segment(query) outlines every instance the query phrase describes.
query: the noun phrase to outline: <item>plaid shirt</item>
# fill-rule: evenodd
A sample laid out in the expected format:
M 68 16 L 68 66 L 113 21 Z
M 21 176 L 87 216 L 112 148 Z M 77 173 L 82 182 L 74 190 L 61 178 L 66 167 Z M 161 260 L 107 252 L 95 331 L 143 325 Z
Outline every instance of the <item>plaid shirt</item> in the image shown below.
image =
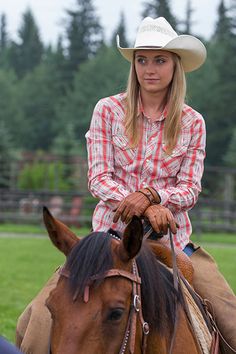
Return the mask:
M 188 242 L 192 231 L 191 223 L 187 211 L 192 208 L 197 201 L 198 195 L 201 190 L 201 179 L 203 172 L 203 163 L 205 155 L 205 124 L 201 115 L 186 104 L 183 109 L 180 135 L 176 146 L 170 155 L 167 154 L 163 135 L 164 123 L 166 116 L 165 112 L 156 121 L 152 122 L 144 116 L 139 107 L 139 114 L 141 134 L 141 138 L 137 147 L 131 148 L 127 137 L 124 132 L 124 116 L 125 110 L 124 103 L 125 93 L 102 99 L 96 105 L 91 122 L 90 128 L 86 135 L 87 143 L 89 168 L 88 173 L 88 184 L 91 194 L 100 200 L 95 209 L 93 217 L 93 231 L 106 231 L 111 227 L 122 232 L 125 226 L 120 220 L 115 225 L 112 221 L 115 209 L 120 201 L 130 193 L 146 186 L 154 187 L 158 192 L 161 198 L 161 204 L 171 210 L 179 227 L 178 231 L 174 238 L 175 245 L 183 249 Z

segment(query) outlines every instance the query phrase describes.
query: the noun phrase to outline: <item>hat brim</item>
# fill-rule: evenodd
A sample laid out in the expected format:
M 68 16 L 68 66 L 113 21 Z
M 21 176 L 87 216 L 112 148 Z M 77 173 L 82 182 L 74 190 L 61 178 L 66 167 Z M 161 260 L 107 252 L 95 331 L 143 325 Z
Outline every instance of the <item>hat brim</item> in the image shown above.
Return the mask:
M 206 59 L 206 55 L 207 55 L 205 47 L 201 41 L 195 37 L 190 35 L 181 35 L 168 42 L 165 46 L 161 47 L 144 47 L 128 48 L 124 48 L 120 47 L 119 42 L 119 36 L 117 36 L 117 47 L 120 52 L 124 58 L 131 62 L 133 59 L 134 52 L 138 50 L 166 50 L 177 54 L 181 59 L 182 64 L 185 72 L 190 72 L 195 70 L 199 68 L 203 64 Z

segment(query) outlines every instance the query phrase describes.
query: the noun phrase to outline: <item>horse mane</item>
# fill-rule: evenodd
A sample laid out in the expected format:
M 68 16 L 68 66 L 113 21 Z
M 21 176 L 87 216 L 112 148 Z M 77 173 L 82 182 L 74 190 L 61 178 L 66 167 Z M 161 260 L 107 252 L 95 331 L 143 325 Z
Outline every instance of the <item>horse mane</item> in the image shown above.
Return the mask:
M 173 329 L 176 316 L 176 300 L 181 301 L 173 286 L 173 276 L 157 259 L 146 242 L 143 242 L 141 250 L 136 259 L 142 283 L 141 289 L 142 293 L 143 314 L 145 319 L 149 324 L 150 328 L 164 334 L 168 330 Z M 76 292 L 79 296 L 83 296 L 85 288 L 91 276 L 97 274 L 101 274 L 114 267 L 111 251 L 111 235 L 109 232 L 94 232 L 83 238 L 78 244 L 73 247 L 67 259 L 66 266 L 70 273 L 70 286 L 72 293 Z M 94 286 L 98 285 L 103 279 L 95 280 Z M 113 230 L 112 235 L 118 235 Z

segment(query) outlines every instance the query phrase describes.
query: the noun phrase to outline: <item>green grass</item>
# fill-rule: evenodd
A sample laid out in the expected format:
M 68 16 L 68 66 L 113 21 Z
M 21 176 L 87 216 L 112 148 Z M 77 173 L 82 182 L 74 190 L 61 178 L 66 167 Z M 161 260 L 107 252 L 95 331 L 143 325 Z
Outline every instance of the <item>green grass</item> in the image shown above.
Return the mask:
M 14 342 L 15 328 L 18 317 L 26 306 L 42 287 L 58 265 L 63 264 L 65 258 L 51 243 L 48 237 L 0 237 L 0 248 L 1 252 L 0 263 L 0 282 L 1 286 L 0 297 L 0 334 L 4 336 L 12 342 Z M 227 279 L 236 293 L 236 280 L 235 276 L 236 268 L 236 264 L 235 260 L 236 254 L 236 246 L 232 245 L 218 245 L 219 239 L 217 241 L 217 247 L 213 244 L 199 242 L 199 238 L 197 242 L 201 244 L 215 257 L 220 269 Z M 225 239 L 225 235 L 222 235 L 221 239 Z M 83 234 L 80 230 L 78 234 Z
M 201 243 L 215 243 L 222 244 L 220 243 L 227 244 L 235 244 L 236 246 L 236 236 L 235 234 L 223 233 L 205 233 L 198 235 L 194 234 L 191 236 L 191 240 L 194 242 Z
M 1 224 L 0 225 L 0 234 L 9 233 L 14 234 L 26 234 L 24 235 L 33 234 L 38 234 L 47 236 L 47 233 L 44 225 L 37 225 L 31 224 L 33 225 L 19 224 L 13 224 L 3 223 Z M 71 230 L 75 232 L 78 235 L 84 235 L 88 233 L 89 229 L 85 227 L 81 228 L 71 227 Z
M 220 271 L 224 274 L 225 278 L 229 283 L 236 294 L 236 279 L 235 275 L 236 271 L 236 246 L 224 246 L 226 247 L 218 246 L 209 246 L 209 244 L 208 243 L 205 247 L 205 248 L 213 257 L 216 261 L 218 265 Z
M 54 248 L 48 238 L 0 238 L 0 247 L 1 251 L 0 264 L 0 282 L 1 286 L 0 299 L 0 333 L 11 341 L 14 341 L 14 335 L 17 318 L 25 307 L 37 293 L 53 272 L 56 267 L 64 262 L 64 256 Z

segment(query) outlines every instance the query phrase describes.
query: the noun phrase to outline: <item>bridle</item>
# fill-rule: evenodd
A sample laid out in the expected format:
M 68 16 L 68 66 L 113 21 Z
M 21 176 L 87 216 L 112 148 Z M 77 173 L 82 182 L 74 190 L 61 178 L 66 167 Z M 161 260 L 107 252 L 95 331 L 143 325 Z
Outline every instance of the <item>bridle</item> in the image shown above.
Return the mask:
M 148 323 L 144 321 L 142 308 L 141 293 L 141 279 L 138 273 L 137 263 L 134 259 L 132 267 L 132 272 L 125 271 L 120 269 L 111 269 L 105 272 L 106 273 L 96 274 L 90 277 L 84 291 L 83 299 L 86 304 L 89 300 L 89 292 L 90 288 L 96 280 L 109 278 L 114 277 L 121 277 L 126 279 L 132 282 L 132 300 L 130 308 L 129 315 L 124 336 L 120 350 L 118 354 L 124 354 L 126 350 L 129 341 L 129 352 L 133 354 L 135 349 L 135 344 L 136 332 L 137 320 L 139 319 L 142 329 L 142 354 L 145 354 L 146 350 L 147 341 L 147 337 L 149 333 L 149 327 Z M 59 274 L 69 279 L 70 274 L 64 267 L 59 270 Z M 78 295 L 78 291 L 76 291 L 73 297 L 73 301 L 75 301 Z
M 104 279 L 114 277 L 121 277 L 126 279 L 132 282 L 132 299 L 130 307 L 128 319 L 124 336 L 119 353 L 120 354 L 124 354 L 126 350 L 129 342 L 129 353 L 134 354 L 135 348 L 135 344 L 137 324 L 137 320 L 139 319 L 141 325 L 142 331 L 142 354 L 145 354 L 146 350 L 147 342 L 147 337 L 149 333 L 149 324 L 144 320 L 143 316 L 141 294 L 141 279 L 139 275 L 137 265 L 135 260 L 133 260 L 132 267 L 132 272 L 127 271 L 120 269 L 111 269 L 103 273 L 93 275 L 89 279 L 85 287 L 83 299 L 86 304 L 89 300 L 89 292 L 90 288 L 96 280 Z M 64 277 L 69 278 L 71 273 L 64 267 L 60 267 L 59 274 Z M 73 296 L 73 301 L 75 301 L 78 295 L 78 289 Z M 114 238 L 120 240 L 119 238 L 112 234 L 108 234 Z M 49 344 L 49 353 L 51 353 L 50 348 Z

